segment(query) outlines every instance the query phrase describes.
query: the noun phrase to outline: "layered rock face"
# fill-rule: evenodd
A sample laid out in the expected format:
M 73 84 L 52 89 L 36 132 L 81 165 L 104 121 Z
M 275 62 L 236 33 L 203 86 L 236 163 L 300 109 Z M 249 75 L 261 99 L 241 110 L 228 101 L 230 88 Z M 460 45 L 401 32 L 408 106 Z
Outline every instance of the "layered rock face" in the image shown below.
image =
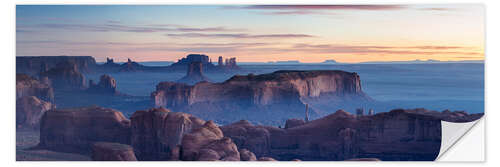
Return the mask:
M 137 111 L 131 116 L 132 128 L 131 144 L 135 149 L 135 151 L 139 160 L 167 160 L 171 159 L 171 151 L 177 146 L 181 144 L 182 136 L 201 126 L 206 122 L 189 114 L 171 112 L 163 108 L 154 108 L 146 111 Z
M 96 62 L 94 58 L 90 56 L 30 56 L 24 57 L 16 57 L 16 69 L 17 73 L 22 73 L 31 74 L 35 75 L 57 66 L 57 64 L 64 62 L 70 62 L 76 65 L 79 71 L 84 72 L 91 72 L 94 67 L 96 66 Z
M 24 128 L 22 127 L 33 128 L 39 128 L 42 115 L 46 112 L 56 107 L 52 103 L 41 100 L 34 96 L 23 96 L 16 101 L 16 124 L 18 128 Z
M 210 81 L 210 79 L 209 79 L 203 75 L 203 64 L 200 62 L 191 62 L 189 65 L 189 67 L 186 76 L 185 76 L 177 81 L 177 82 L 184 83 L 191 85 L 193 85 L 199 82 L 206 81 Z
M 16 99 L 18 99 L 25 96 L 34 96 L 44 101 L 53 102 L 54 100 L 54 95 L 53 88 L 48 84 L 41 82 L 38 80 L 25 74 L 16 74 Z
M 92 81 L 94 80 L 89 80 L 89 88 L 86 90 L 92 93 L 111 94 L 119 94 L 119 93 L 116 88 L 117 87 L 116 82 L 116 80 L 112 77 L 108 75 L 103 75 L 99 77 L 101 78 L 100 79 L 98 84 L 96 84 Z
M 232 138 L 240 149 L 247 149 L 253 152 L 259 157 L 272 157 L 281 160 L 291 160 L 296 158 L 304 160 L 346 160 L 356 158 L 376 158 L 382 160 L 434 160 L 440 151 L 441 133 L 441 120 L 446 120 L 451 118 L 447 112 L 437 113 L 428 111 L 406 110 L 395 110 L 370 116 L 355 116 L 340 109 L 335 113 L 319 119 L 297 126 L 285 129 L 281 129 L 265 126 L 258 126 L 242 121 L 220 127 L 226 136 Z M 463 120 L 470 120 L 481 117 L 477 115 L 463 115 L 458 119 L 455 114 L 452 119 Z
M 132 147 L 128 145 L 118 143 L 102 142 L 97 142 L 92 145 L 92 160 L 95 161 L 137 161 Z
M 179 160 L 196 161 L 215 161 L 219 160 L 226 161 L 240 161 L 240 155 L 237 147 L 231 139 L 227 137 L 225 137 L 219 127 L 215 125 L 213 121 L 207 121 L 203 126 L 186 135 L 182 139 L 182 141 L 179 153 Z
M 352 73 L 341 71 L 278 71 L 270 74 L 239 76 L 234 76 L 230 79 L 222 83 L 212 83 L 202 82 L 192 86 L 177 83 L 167 82 L 163 82 L 157 85 L 156 91 L 152 93 L 151 97 L 154 101 L 156 106 L 162 106 L 176 110 L 190 112 L 205 118 L 205 115 L 210 112 L 214 113 L 236 114 L 256 112 L 267 113 L 276 113 L 276 115 L 272 115 L 275 120 L 282 119 L 284 113 L 289 114 L 286 116 L 302 116 L 305 108 L 304 102 L 320 99 L 327 99 L 333 102 L 339 102 L 370 100 L 362 91 L 359 77 L 356 73 Z M 217 116 L 213 116 L 205 119 L 217 119 Z M 315 114 L 314 109 L 310 109 L 313 116 Z
M 80 72 L 75 63 L 68 61 L 64 61 L 66 62 L 61 62 L 56 65 L 56 67 L 52 68 L 49 70 L 40 74 L 41 77 L 47 77 L 50 81 L 52 85 L 55 89 L 72 90 L 80 90 L 85 88 L 86 87 L 85 83 L 85 79 L 84 75 Z
M 66 109 L 56 109 L 45 113 L 41 120 L 40 135 L 40 146 L 43 147 L 57 150 L 61 149 L 69 151 L 85 152 L 89 152 L 92 143 L 101 141 L 106 142 L 113 142 L 126 144 L 130 144 L 130 121 L 124 117 L 122 113 L 116 110 L 94 106 L 89 107 Z

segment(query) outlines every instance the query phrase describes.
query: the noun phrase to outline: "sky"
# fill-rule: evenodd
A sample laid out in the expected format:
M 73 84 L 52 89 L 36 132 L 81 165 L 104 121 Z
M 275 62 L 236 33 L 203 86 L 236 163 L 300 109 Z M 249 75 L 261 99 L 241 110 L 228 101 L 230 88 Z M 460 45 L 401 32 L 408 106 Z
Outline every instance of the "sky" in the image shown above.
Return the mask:
M 229 57 L 236 57 L 238 62 L 260 62 L 297 60 L 303 62 L 320 62 L 333 59 L 339 62 L 353 63 L 371 61 L 388 61 L 433 60 L 448 61 L 471 60 L 484 60 L 484 43 L 485 39 L 484 24 L 484 6 L 479 4 L 450 4 L 446 5 L 252 5 L 245 6 L 237 5 L 213 6 L 147 5 L 16 5 L 16 56 L 56 56 L 60 55 L 79 56 L 92 56 L 99 62 L 105 61 L 107 56 L 118 61 L 125 61 L 129 58 L 135 61 L 175 61 L 191 53 L 205 54 L 215 61 L 218 56 Z

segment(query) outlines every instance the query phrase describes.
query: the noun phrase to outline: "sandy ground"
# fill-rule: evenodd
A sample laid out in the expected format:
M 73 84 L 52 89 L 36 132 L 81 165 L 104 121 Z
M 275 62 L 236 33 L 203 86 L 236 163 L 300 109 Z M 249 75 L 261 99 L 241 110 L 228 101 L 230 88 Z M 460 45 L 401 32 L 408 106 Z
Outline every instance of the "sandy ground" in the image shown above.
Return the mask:
M 43 149 L 33 149 L 39 142 L 39 131 L 33 130 L 21 129 L 16 130 L 16 161 L 87 161 L 91 160 L 89 156 L 80 154 L 70 153 L 57 152 L 49 150 Z

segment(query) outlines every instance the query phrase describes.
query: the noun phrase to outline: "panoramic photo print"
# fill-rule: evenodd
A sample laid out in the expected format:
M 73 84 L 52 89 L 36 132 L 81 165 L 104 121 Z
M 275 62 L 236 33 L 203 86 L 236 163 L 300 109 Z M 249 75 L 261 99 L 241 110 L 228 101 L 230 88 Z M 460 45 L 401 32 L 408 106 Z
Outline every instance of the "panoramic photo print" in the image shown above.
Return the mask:
M 484 6 L 480 4 L 401 5 L 377 5 L 16 5 L 16 161 L 435 161 L 442 151 L 442 122 L 463 123 L 475 121 L 484 116 L 484 51 L 485 39 Z

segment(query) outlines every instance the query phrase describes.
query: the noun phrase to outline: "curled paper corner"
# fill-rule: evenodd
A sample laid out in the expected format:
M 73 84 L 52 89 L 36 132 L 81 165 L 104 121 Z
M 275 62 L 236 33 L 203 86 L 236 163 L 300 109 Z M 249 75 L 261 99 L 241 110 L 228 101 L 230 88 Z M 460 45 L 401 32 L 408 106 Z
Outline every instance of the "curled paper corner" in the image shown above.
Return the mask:
M 449 161 L 484 161 L 484 157 L 482 152 L 479 156 L 476 154 L 476 159 L 472 160 L 459 158 L 461 156 L 457 156 L 457 158 L 446 156 L 454 151 L 453 147 L 457 146 L 456 144 L 460 141 L 471 132 L 471 131 L 476 125 L 480 124 L 479 131 L 483 132 L 483 133 L 475 133 L 472 135 L 477 135 L 473 140 L 479 139 L 481 146 L 479 150 L 475 149 L 476 150 L 484 152 L 484 123 L 484 117 L 474 121 L 468 122 L 458 123 L 443 121 L 441 121 L 442 136 L 441 141 L 441 146 L 439 154 L 436 159 L 436 161 L 446 162 Z M 471 151 L 463 154 L 470 155 L 476 153 Z M 472 148 L 476 146 L 473 142 L 474 146 L 472 147 L 467 148 Z M 469 157 L 471 156 L 466 156 Z

